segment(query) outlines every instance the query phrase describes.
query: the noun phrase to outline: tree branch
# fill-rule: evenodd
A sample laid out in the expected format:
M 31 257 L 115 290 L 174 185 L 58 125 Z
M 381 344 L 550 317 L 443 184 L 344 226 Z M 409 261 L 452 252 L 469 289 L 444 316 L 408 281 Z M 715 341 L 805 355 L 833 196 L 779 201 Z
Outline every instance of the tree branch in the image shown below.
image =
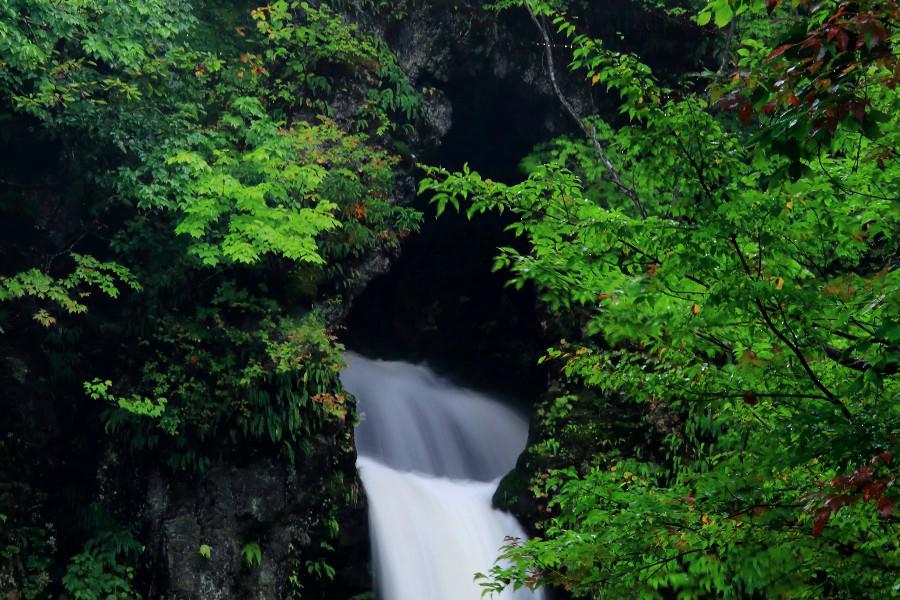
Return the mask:
M 852 415 L 842 401 L 831 392 L 821 381 L 808 363 L 800 348 L 781 331 L 776 326 L 764 304 L 758 298 L 754 298 L 754 302 L 770 331 L 789 348 L 798 359 L 802 367 L 811 381 L 824 395 L 827 400 L 838 408 L 843 416 L 849 421 L 853 421 Z M 751 270 L 737 242 L 736 238 L 732 235 L 731 243 L 739 258 L 743 267 L 749 278 L 753 278 Z
M 834 361 L 849 369 L 860 371 L 865 371 L 875 367 L 866 360 L 853 358 L 840 349 L 826 344 L 824 348 L 826 355 Z M 896 363 L 888 363 L 883 369 L 879 371 L 881 374 L 892 375 L 900 371 L 900 364 Z
M 583 119 L 564 95 L 559 85 L 552 50 L 552 44 L 546 28 L 534 12 L 529 2 L 526 0 L 525 5 L 531 19 L 541 35 L 544 43 L 545 54 L 551 83 L 555 94 L 568 115 L 573 119 L 584 134 L 593 144 L 595 151 L 617 189 L 623 193 L 631 199 L 635 207 L 643 218 L 647 218 L 647 213 L 640 200 L 636 191 L 624 184 L 620 175 L 612 163 L 608 158 L 604 149 L 597 137 L 594 128 L 586 125 Z

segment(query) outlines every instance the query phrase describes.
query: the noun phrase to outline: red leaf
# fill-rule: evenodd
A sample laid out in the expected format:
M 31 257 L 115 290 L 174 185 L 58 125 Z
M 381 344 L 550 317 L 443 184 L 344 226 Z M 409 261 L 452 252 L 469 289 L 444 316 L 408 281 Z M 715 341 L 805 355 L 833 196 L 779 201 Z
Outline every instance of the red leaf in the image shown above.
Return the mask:
M 882 497 L 886 488 L 886 484 L 882 479 L 868 484 L 863 489 L 863 499 L 867 502 L 873 499 Z
M 841 507 L 847 503 L 847 497 L 842 495 L 843 496 L 833 496 L 828 498 L 825 503 L 826 507 L 830 512 L 834 513 L 838 511 Z
M 766 6 L 768 14 L 771 14 L 777 6 L 779 6 L 782 0 L 766 0 Z
M 768 56 L 766 60 L 770 61 L 785 53 L 790 47 L 794 46 L 794 44 L 785 44 L 778 47 Z
M 752 117 L 753 112 L 751 104 L 745 104 L 740 107 L 738 112 L 740 121 L 744 125 L 748 125 Z
M 847 476 L 839 476 L 832 479 L 831 484 L 833 488 L 840 489 L 845 489 L 849 486 L 850 480 Z
M 861 36 L 866 45 L 869 49 L 873 49 L 883 40 L 887 39 L 887 33 L 885 29 L 878 24 L 872 23 L 866 27 L 862 36 Z
M 875 456 L 870 460 L 870 464 L 874 465 L 880 461 L 886 464 L 890 463 L 892 459 L 892 453 L 889 451 L 885 451 Z
M 886 497 L 882 496 L 877 502 L 876 507 L 880 515 L 884 518 L 889 518 L 893 513 L 895 503 L 890 499 Z
M 873 479 L 873 472 L 871 468 L 864 466 L 855 471 L 850 480 L 850 484 L 856 487 L 860 487 Z
M 839 33 L 837 37 L 837 44 L 838 48 L 842 51 L 846 51 L 848 47 L 849 43 L 849 37 L 846 31 L 842 29 Z
M 814 37 L 809 37 L 801 43 L 801 48 L 805 49 L 812 47 L 817 47 L 821 46 L 822 42 L 818 39 Z
M 816 511 L 816 517 L 812 532 L 813 538 L 818 538 L 821 534 L 831 514 L 831 510 L 827 508 L 823 508 Z

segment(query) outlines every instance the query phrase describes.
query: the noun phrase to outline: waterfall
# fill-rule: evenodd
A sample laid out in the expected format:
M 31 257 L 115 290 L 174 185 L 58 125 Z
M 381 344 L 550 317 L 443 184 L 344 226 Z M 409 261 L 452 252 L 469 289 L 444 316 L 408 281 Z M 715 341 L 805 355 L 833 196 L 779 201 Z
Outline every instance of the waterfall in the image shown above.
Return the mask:
M 482 590 L 473 579 L 475 572 L 487 572 L 494 563 L 506 536 L 526 537 L 514 517 L 491 507 L 491 499 L 500 477 L 511 469 L 527 440 L 527 422 L 522 414 L 486 395 L 454 385 L 423 366 L 399 362 L 372 360 L 349 352 L 341 379 L 346 389 L 358 399 L 362 420 L 356 431 L 359 471 L 368 497 L 376 579 L 380 600 L 480 600 Z M 501 597 L 505 600 L 541 600 L 542 592 L 506 590 Z

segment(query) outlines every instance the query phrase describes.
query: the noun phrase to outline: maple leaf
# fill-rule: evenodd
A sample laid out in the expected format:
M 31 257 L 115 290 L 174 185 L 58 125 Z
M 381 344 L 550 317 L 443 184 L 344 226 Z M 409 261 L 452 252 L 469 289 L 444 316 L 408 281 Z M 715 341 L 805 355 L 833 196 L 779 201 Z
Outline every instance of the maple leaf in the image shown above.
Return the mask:
M 818 538 L 821 534 L 831 515 L 831 509 L 827 508 L 821 508 L 816 511 L 816 518 L 814 522 L 812 533 L 813 538 Z

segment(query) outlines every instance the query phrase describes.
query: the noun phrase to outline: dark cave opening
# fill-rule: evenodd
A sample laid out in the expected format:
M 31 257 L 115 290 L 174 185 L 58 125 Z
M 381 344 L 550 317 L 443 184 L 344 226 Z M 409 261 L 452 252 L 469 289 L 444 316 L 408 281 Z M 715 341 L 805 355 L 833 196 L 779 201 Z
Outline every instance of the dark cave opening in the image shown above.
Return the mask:
M 438 218 L 425 197 L 415 202 L 425 215 L 420 233 L 407 241 L 389 273 L 374 280 L 354 302 L 342 340 L 355 351 L 380 358 L 425 361 L 455 379 L 472 386 L 531 399 L 546 383 L 535 362 L 545 347 L 534 289 L 516 290 L 506 285 L 509 274 L 492 270 L 497 247 L 523 244 L 504 228 L 511 222 L 508 215 L 485 214 L 470 219 L 449 210 Z M 549 137 L 548 115 L 556 117 L 559 109 L 552 99 L 529 90 L 522 81 L 503 80 L 489 73 L 474 76 L 470 73 L 452 79 L 442 87 L 453 107 L 453 123 L 442 144 L 424 155 L 424 162 L 458 170 L 465 163 L 485 177 L 511 184 L 524 178 L 518 163 L 539 143 Z

